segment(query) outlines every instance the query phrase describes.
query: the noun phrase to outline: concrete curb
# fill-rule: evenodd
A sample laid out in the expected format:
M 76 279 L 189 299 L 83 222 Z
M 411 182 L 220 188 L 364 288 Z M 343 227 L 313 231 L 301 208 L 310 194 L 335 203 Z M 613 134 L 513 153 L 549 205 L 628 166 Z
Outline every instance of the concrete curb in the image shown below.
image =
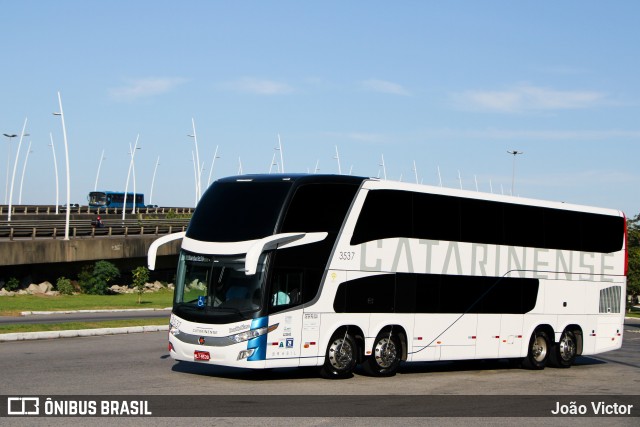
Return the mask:
M 169 311 L 173 308 L 170 307 L 165 308 L 152 308 L 130 309 L 108 309 L 80 310 L 58 311 L 24 311 L 20 313 L 21 316 L 40 315 L 70 314 L 77 313 L 92 313 L 115 312 L 133 312 L 156 311 Z
M 39 332 L 30 332 L 16 333 L 0 334 L 0 342 L 23 341 L 29 340 L 50 339 L 94 336 L 135 333 L 149 332 L 168 331 L 168 325 L 160 326 L 141 326 L 131 327 L 109 328 L 86 329 L 74 330 L 53 331 Z

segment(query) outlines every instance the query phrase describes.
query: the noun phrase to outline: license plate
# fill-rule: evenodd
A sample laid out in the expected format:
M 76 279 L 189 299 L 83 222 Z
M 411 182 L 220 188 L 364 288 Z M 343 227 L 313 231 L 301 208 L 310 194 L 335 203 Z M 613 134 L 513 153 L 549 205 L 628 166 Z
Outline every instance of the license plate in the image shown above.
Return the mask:
M 194 360 L 207 361 L 211 360 L 210 359 L 210 353 L 207 351 L 201 351 L 195 350 L 194 353 Z

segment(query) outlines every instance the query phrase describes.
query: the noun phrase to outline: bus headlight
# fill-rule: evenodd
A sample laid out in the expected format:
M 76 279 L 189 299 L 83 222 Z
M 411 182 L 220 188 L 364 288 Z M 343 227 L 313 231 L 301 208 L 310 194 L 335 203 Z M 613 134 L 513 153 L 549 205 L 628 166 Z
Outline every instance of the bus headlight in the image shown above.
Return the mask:
M 229 340 L 235 343 L 240 343 L 263 335 L 273 331 L 278 328 L 278 324 L 259 328 L 246 331 L 236 334 L 228 336 L 227 337 Z

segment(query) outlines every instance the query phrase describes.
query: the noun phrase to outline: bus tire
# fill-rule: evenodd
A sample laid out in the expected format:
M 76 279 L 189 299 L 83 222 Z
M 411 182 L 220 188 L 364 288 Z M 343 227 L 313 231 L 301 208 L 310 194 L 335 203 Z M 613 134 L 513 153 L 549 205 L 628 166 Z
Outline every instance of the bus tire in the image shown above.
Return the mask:
M 554 345 L 550 354 L 549 362 L 551 366 L 559 368 L 569 368 L 574 362 L 577 355 L 577 341 L 575 333 L 570 330 L 564 330 L 559 341 L 559 342 Z
M 544 369 L 545 366 L 549 357 L 551 347 L 548 335 L 542 329 L 536 329 L 532 335 L 529 344 L 527 356 L 522 360 L 522 365 L 525 369 L 538 370 Z
M 373 376 L 382 377 L 394 376 L 398 369 L 401 359 L 402 350 L 400 340 L 397 335 L 387 332 L 382 332 L 375 340 L 372 351 L 372 355 L 367 358 L 363 364 L 363 368 L 366 373 Z
M 327 349 L 325 356 L 325 361 L 320 371 L 320 374 L 323 378 L 332 379 L 350 378 L 357 362 L 357 345 L 355 339 L 348 333 L 343 330 L 335 332 L 330 340 Z

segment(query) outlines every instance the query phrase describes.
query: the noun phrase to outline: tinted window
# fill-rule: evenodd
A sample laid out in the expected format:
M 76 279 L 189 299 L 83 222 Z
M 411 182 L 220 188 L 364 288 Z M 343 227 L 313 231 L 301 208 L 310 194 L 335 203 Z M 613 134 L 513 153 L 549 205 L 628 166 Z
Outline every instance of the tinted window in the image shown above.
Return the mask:
M 435 240 L 460 241 L 460 199 L 446 196 L 415 193 L 413 196 L 413 204 L 416 213 L 414 217 L 414 233 L 417 238 L 421 238 Z
M 460 227 L 461 241 L 470 242 L 479 242 L 491 244 L 502 244 L 503 240 L 502 219 L 502 204 L 474 199 L 460 199 Z
M 534 309 L 537 298 L 539 283 L 538 279 L 447 275 L 401 273 L 380 275 L 357 279 L 343 283 L 339 286 L 334 305 L 335 312 L 408 313 L 491 313 L 522 314 Z
M 243 241 L 256 239 L 265 237 L 274 233 L 277 221 L 286 197 L 291 187 L 291 182 L 287 181 L 277 182 L 216 182 L 205 192 L 194 213 L 186 233 L 187 237 L 203 241 L 220 242 Z
M 536 207 L 510 204 L 503 204 L 504 208 L 503 213 L 503 244 L 509 246 L 519 246 L 544 248 L 544 209 Z
M 296 191 L 287 211 L 282 227 L 280 232 L 314 232 L 319 231 L 338 232 L 345 218 L 347 211 L 351 204 L 358 187 L 357 185 L 323 183 L 321 184 L 309 184 L 300 186 Z
M 582 235 L 585 237 L 582 242 L 582 250 L 589 252 L 603 252 L 608 253 L 617 251 L 622 248 L 624 241 L 624 218 L 611 216 L 592 214 L 582 216 L 580 225 Z
M 395 275 L 378 275 L 359 279 L 344 283 L 340 285 L 336 294 L 334 309 L 338 312 L 365 313 L 394 313 Z
M 564 210 L 457 197 L 389 190 L 369 191 L 358 220 L 350 244 L 355 245 L 369 241 L 397 237 L 435 240 L 456 241 L 500 245 L 610 253 L 621 249 L 623 244 L 624 219 L 619 217 Z
M 396 237 L 411 237 L 413 234 L 412 226 L 413 222 L 412 193 L 401 191 L 379 190 L 375 191 L 369 191 L 357 223 L 352 237 L 351 244 L 357 244 L 368 241 Z
M 306 303 L 314 299 L 317 295 L 328 259 L 335 240 L 329 237 L 323 241 L 316 243 L 285 249 L 280 249 L 272 253 L 268 294 L 270 311 L 272 313 L 297 305 Z M 284 298 L 279 292 L 286 294 Z

